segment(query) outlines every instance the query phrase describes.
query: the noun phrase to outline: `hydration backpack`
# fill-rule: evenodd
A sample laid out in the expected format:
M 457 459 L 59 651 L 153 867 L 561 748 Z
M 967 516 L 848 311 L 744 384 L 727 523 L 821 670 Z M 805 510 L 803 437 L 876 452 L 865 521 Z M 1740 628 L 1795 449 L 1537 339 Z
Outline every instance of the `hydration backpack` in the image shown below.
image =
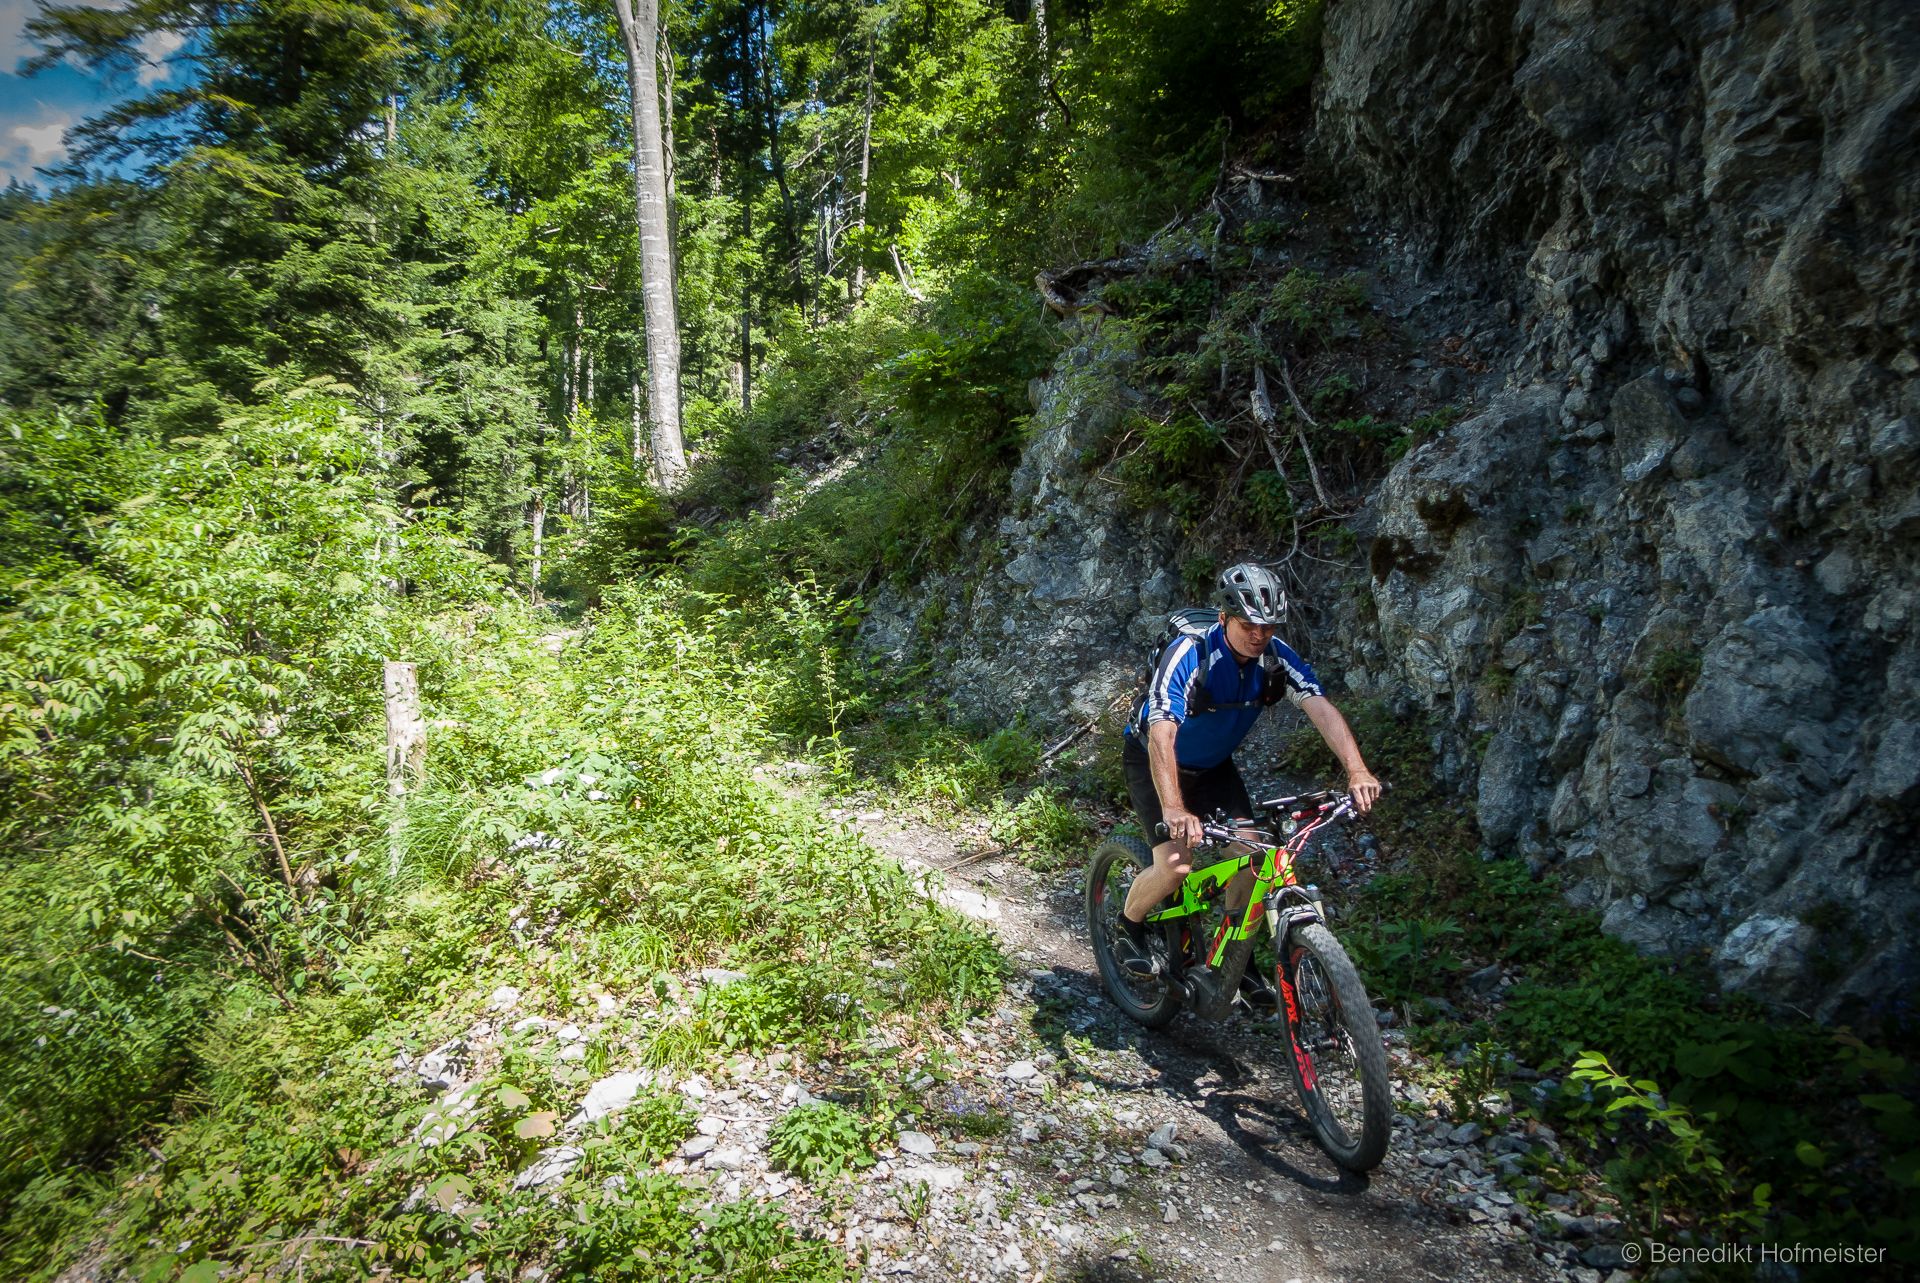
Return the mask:
M 1152 647 L 1138 685 L 1133 733 L 1144 742 L 1146 698 L 1153 676 L 1169 646 L 1182 637 L 1192 637 L 1204 644 L 1204 638 L 1219 620 L 1220 610 L 1215 607 L 1184 607 L 1171 612 L 1159 637 Z M 1189 696 L 1187 713 L 1189 717 L 1210 713 L 1268 706 L 1284 698 L 1285 682 L 1280 676 L 1278 658 L 1265 651 L 1258 660 L 1266 678 L 1260 696 L 1254 700 L 1219 703 L 1212 701 L 1206 681 L 1199 682 Z

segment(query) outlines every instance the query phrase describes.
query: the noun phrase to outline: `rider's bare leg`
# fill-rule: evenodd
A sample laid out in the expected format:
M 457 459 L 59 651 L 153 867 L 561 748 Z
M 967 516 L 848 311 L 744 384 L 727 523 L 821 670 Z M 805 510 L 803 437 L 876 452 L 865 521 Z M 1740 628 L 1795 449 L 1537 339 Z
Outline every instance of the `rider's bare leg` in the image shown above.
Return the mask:
M 1178 843 L 1166 841 L 1153 848 L 1153 866 L 1137 874 L 1130 887 L 1123 909 L 1124 916 L 1135 922 L 1142 922 L 1158 903 L 1173 892 L 1191 870 L 1191 852 L 1182 851 Z
M 1153 848 L 1154 865 L 1135 876 L 1123 908 L 1124 916 L 1136 922 L 1143 921 L 1159 902 L 1173 893 L 1191 870 L 1191 852 L 1181 852 L 1179 845 L 1169 840 Z M 1227 885 L 1225 903 L 1230 914 L 1244 913 L 1255 879 L 1254 869 L 1250 866 L 1234 876 Z M 1226 845 L 1225 852 L 1231 858 L 1259 849 L 1249 844 L 1237 842 Z

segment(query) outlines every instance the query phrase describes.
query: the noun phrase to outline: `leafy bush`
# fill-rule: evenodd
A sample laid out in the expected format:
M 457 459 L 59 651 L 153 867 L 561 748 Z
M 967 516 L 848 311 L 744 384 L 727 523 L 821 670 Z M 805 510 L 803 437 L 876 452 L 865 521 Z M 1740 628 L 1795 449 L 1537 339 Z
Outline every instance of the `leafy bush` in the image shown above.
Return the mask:
M 776 1166 L 811 1181 L 831 1181 L 845 1172 L 873 1165 L 869 1128 L 855 1115 L 832 1102 L 818 1101 L 791 1109 L 769 1131 L 769 1154 Z
M 702 995 L 699 1012 L 702 1024 L 717 1044 L 731 1050 L 761 1050 L 778 1044 L 826 1042 L 855 1028 L 860 1014 L 859 998 L 845 989 L 848 969 L 825 963 L 763 964 L 747 979 L 710 987 Z
M 1411 918 L 1398 920 L 1363 922 L 1342 936 L 1367 980 L 1369 995 L 1397 1005 L 1446 990 L 1452 975 L 1462 967 L 1459 959 L 1446 947 L 1445 940 L 1463 934 L 1459 923 L 1450 919 Z
M 995 817 L 991 830 L 994 841 L 1037 858 L 1037 863 L 1044 867 L 1056 866 L 1078 854 L 1083 854 L 1093 831 L 1085 819 L 1049 787 L 1033 789 L 1013 807 L 1004 809 Z
M 1249 512 L 1262 528 L 1272 533 L 1278 533 L 1288 528 L 1294 515 L 1294 503 L 1284 478 L 1274 471 L 1266 470 L 1253 473 L 1247 480 L 1243 498 Z

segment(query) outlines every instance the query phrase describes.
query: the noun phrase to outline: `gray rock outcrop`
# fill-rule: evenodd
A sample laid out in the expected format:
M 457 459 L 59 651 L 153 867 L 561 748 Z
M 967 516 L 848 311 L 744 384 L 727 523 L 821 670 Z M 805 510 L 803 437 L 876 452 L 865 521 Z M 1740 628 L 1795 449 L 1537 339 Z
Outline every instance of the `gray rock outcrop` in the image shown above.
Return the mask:
M 1901 1014 L 1920 985 L 1920 861 L 1920 310 L 1920 10 L 1903 0 L 1684 5 L 1634 0 L 1342 0 L 1328 7 L 1309 153 L 1400 276 L 1432 285 L 1408 325 L 1458 304 L 1502 317 L 1487 382 L 1499 393 L 1396 463 L 1349 525 L 1362 537 L 1374 611 L 1330 612 L 1319 648 L 1346 686 L 1440 721 L 1442 771 L 1476 807 L 1492 850 L 1560 871 L 1575 901 L 1601 913 L 1607 929 L 1653 952 L 1705 951 L 1723 981 L 1842 1020 Z M 1133 513 L 1082 463 L 1129 405 L 1129 360 L 1085 333 L 1035 391 L 1034 431 L 1004 516 L 973 533 L 972 565 L 909 593 L 883 592 L 866 628 L 876 650 L 931 654 L 944 691 L 975 718 L 1081 719 L 1128 690 L 1161 611 L 1183 600 L 1172 522 Z
M 1526 338 L 1501 404 L 1402 461 L 1374 498 L 1377 630 L 1352 639 L 1373 687 L 1418 700 L 1487 745 L 1476 783 L 1482 831 L 1493 846 L 1566 868 L 1578 898 L 1605 912 L 1608 928 L 1651 950 L 1709 948 L 1723 980 L 1849 1017 L 1910 997 L 1920 976 L 1909 940 L 1920 902 L 1912 847 L 1920 741 L 1913 718 L 1920 640 L 1914 633 L 1920 349 L 1920 13 L 1902 2 L 1679 6 L 1640 0 L 1598 7 L 1581 0 L 1351 0 L 1328 7 L 1324 72 L 1316 88 L 1315 155 L 1374 220 L 1392 225 L 1420 268 L 1515 299 Z
M 1062 353 L 1050 377 L 1033 385 L 1030 441 L 1012 479 L 1009 505 L 993 526 L 968 531 L 975 566 L 904 590 L 891 586 L 880 590 L 863 628 L 863 642 L 876 653 L 904 658 L 917 644 L 938 650 L 940 686 L 967 719 L 1002 723 L 1023 712 L 1048 720 L 1093 718 L 1118 711 L 1114 701 L 1131 690 L 1148 648 L 1172 608 L 1186 604 L 1173 560 L 1173 523 L 1163 514 L 1137 512 L 1122 502 L 1112 481 L 1088 471 L 1081 459 L 1107 439 L 1140 396 L 1127 382 L 1132 357 L 1095 331 Z

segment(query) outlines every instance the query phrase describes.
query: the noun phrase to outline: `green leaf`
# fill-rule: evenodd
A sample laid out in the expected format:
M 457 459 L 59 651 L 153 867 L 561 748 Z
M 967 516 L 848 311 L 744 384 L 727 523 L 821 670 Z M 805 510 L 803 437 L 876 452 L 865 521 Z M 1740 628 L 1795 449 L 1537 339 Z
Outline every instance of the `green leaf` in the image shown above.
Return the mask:
M 1886 1170 L 1894 1185 L 1909 1188 L 1920 1188 L 1920 1149 L 1900 1155 L 1887 1163 Z
M 1895 1094 L 1885 1093 L 1858 1096 L 1860 1103 L 1870 1109 L 1884 1113 L 1900 1115 L 1907 1115 L 1913 1112 L 1913 1103 L 1906 1098 Z
M 1809 1141 L 1802 1140 L 1795 1146 L 1795 1154 L 1802 1163 L 1811 1168 L 1818 1169 L 1824 1168 L 1828 1161 L 1828 1156 L 1820 1149 Z
M 499 1090 L 497 1098 L 502 1107 L 511 1110 L 522 1110 L 527 1108 L 531 1102 L 530 1098 L 516 1087 L 510 1086 L 503 1086 Z
M 222 1271 L 225 1267 L 224 1263 L 214 1258 L 204 1258 L 190 1266 L 179 1275 L 178 1283 L 216 1283 Z
M 457 1203 L 472 1198 L 474 1187 L 470 1179 L 460 1174 L 448 1174 L 433 1183 L 428 1190 L 429 1197 L 445 1211 L 452 1212 Z
M 529 1140 L 551 1136 L 555 1130 L 558 1114 L 554 1111 L 543 1111 L 526 1116 L 516 1124 L 515 1133 L 519 1138 Z

